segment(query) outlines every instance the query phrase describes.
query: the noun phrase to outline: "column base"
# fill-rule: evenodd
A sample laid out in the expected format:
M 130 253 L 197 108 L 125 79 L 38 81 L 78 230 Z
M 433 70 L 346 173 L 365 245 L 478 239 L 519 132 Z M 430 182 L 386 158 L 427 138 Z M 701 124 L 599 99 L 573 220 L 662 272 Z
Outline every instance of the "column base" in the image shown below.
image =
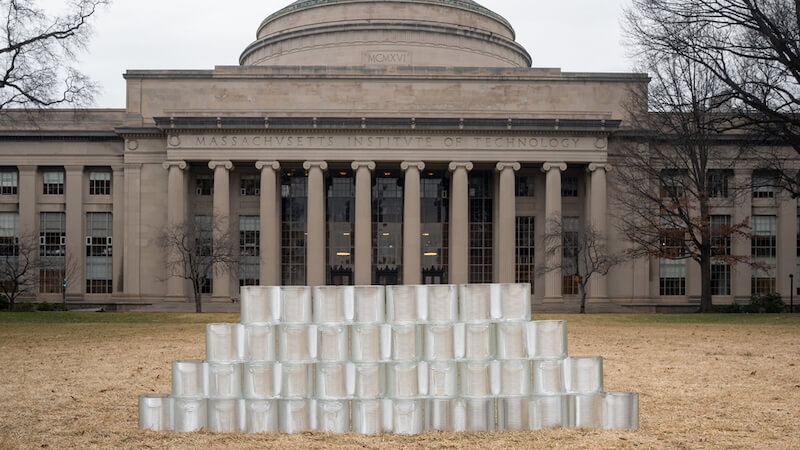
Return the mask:
M 554 296 L 550 297 L 544 297 L 542 301 L 544 303 L 563 303 L 564 301 L 564 297 L 562 296 Z

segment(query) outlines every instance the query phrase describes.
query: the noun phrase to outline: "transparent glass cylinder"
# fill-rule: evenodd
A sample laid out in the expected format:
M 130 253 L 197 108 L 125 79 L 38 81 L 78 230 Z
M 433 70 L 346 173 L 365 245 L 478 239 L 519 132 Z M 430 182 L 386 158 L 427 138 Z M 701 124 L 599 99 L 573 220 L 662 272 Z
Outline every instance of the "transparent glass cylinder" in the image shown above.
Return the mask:
M 458 409 L 460 405 L 459 401 L 455 399 L 439 398 L 426 399 L 425 406 L 425 427 L 426 431 L 448 431 L 452 432 L 463 431 L 465 424 L 459 426 L 459 422 L 463 422 L 465 419 Z
M 524 431 L 529 429 L 529 397 L 506 397 L 497 400 L 497 414 L 498 430 L 517 431 Z
M 497 335 L 496 346 L 496 355 L 497 359 L 518 359 L 527 358 L 526 343 L 526 322 L 502 322 L 495 325 Z
M 387 396 L 391 398 L 414 398 L 419 397 L 425 394 L 423 388 L 427 381 L 427 374 L 422 364 L 414 362 L 408 363 L 389 363 L 386 365 L 387 369 Z
M 470 432 L 479 432 L 494 431 L 496 428 L 496 419 L 495 404 L 496 402 L 494 398 L 467 398 L 463 399 L 465 410 L 465 417 L 466 421 L 465 431 Z
M 281 362 L 285 361 L 290 362 L 303 362 L 312 360 L 312 340 L 314 340 L 313 345 L 316 348 L 316 337 L 315 328 L 307 325 L 294 324 L 292 325 L 282 325 L 278 326 L 278 357 Z
M 316 403 L 317 421 L 317 431 L 331 433 L 346 433 L 350 431 L 350 402 L 345 400 L 318 400 Z
M 280 319 L 280 287 L 254 286 L 244 286 L 240 288 L 241 320 L 241 324 L 276 324 Z
M 490 323 L 468 323 L 464 325 L 464 354 L 463 358 L 467 360 L 484 360 L 494 358 L 496 349 L 495 340 L 495 332 L 494 325 Z
M 212 362 L 234 362 L 242 360 L 243 350 L 243 340 L 244 332 L 241 324 L 225 323 L 207 324 L 206 331 L 206 360 Z
M 348 327 L 344 325 L 319 325 L 317 328 L 317 360 L 324 362 L 343 362 L 349 360 L 350 355 L 348 344 Z
M 500 396 L 509 396 L 513 397 L 528 396 L 530 392 L 530 386 L 531 382 L 530 369 L 531 365 L 529 360 L 508 360 L 499 362 L 500 382 Z
M 603 428 L 608 429 L 622 429 L 637 430 L 639 427 L 639 396 L 637 393 L 615 392 L 610 392 L 605 394 L 603 402 Z
M 245 432 L 252 433 L 277 432 L 279 429 L 279 423 L 278 400 L 263 400 L 249 399 L 245 401 Z
M 483 322 L 492 320 L 491 311 L 492 285 L 486 284 L 467 284 L 463 285 L 459 285 L 459 300 L 460 320 L 464 322 Z
M 351 357 L 354 362 L 373 362 L 381 360 L 381 326 L 376 324 L 355 324 L 350 327 L 351 331 L 350 341 L 351 347 Z
M 458 395 L 458 370 L 457 363 L 453 362 L 435 361 L 428 362 L 428 396 L 443 398 L 451 398 Z
M 602 357 L 571 357 L 564 360 L 565 384 L 565 389 L 567 393 L 577 393 L 584 394 L 599 393 L 603 391 L 603 361 Z
M 386 290 L 384 286 L 354 286 L 354 302 L 353 323 L 371 324 L 382 323 L 386 321 L 385 308 L 385 294 Z
M 461 397 L 488 397 L 492 395 L 491 364 L 489 361 L 474 361 L 470 362 L 459 362 L 460 390 Z
M 546 395 L 561 394 L 565 393 L 564 382 L 564 371 L 563 360 L 534 360 L 530 362 L 532 366 L 533 394 Z
M 530 321 L 531 317 L 531 286 L 526 282 L 521 284 L 499 284 L 499 290 L 498 301 L 493 315 L 496 319 L 504 321 Z
M 426 321 L 430 323 L 451 323 L 458 320 L 458 287 L 455 285 L 427 285 L 426 300 L 427 306 Z
M 397 324 L 391 326 L 391 348 L 392 352 L 391 359 L 395 361 L 419 361 L 422 355 L 422 327 L 418 325 L 408 324 Z
M 244 326 L 244 361 L 275 361 L 276 357 L 276 330 L 275 326 L 266 324 L 249 324 Z
M 208 362 L 208 395 L 210 399 L 233 399 L 242 397 L 242 365 L 239 363 L 226 363 Z
M 424 341 L 425 347 L 424 356 L 425 360 L 432 361 L 447 361 L 455 359 L 455 326 L 451 324 L 438 324 L 434 325 L 424 325 Z
M 311 287 L 303 286 L 286 286 L 281 287 L 280 316 L 282 323 L 308 323 L 312 322 L 312 291 Z
M 405 435 L 412 435 L 421 433 L 425 431 L 424 424 L 424 400 L 417 399 L 413 400 L 396 399 L 392 401 L 392 432 L 396 434 Z
M 375 399 L 383 397 L 386 391 L 386 383 L 385 364 L 381 363 L 354 363 L 354 398 L 363 399 Z
M 418 303 L 424 302 L 424 297 L 427 293 L 426 286 L 404 285 L 399 285 L 395 286 L 386 286 L 386 321 L 390 323 L 407 323 L 419 321 Z
M 315 286 L 312 290 L 314 322 L 318 324 L 339 323 L 351 322 L 352 318 L 352 314 L 354 298 L 354 290 L 353 286 Z
M 280 391 L 279 376 L 280 367 L 277 363 L 267 362 L 247 362 L 243 364 L 243 378 L 242 387 L 243 397 L 247 399 L 271 399 L 277 397 Z
M 200 399 L 194 398 L 178 398 L 172 397 L 172 403 L 173 409 L 172 413 L 173 423 L 173 431 L 178 432 L 192 432 L 200 430 L 207 427 L 207 400 L 204 398 Z
M 569 425 L 568 416 L 568 397 L 565 395 L 532 395 L 529 400 L 529 429 L 533 431 L 542 429 L 567 427 Z
M 383 420 L 382 400 L 353 400 L 351 404 L 352 411 L 351 416 L 352 433 L 367 434 L 372 435 L 381 433 L 383 430 L 382 418 Z
M 279 428 L 282 433 L 296 433 L 313 430 L 312 414 L 315 414 L 312 400 L 279 400 Z
M 234 399 L 215 399 L 208 401 L 208 427 L 209 431 L 217 433 L 232 433 L 244 431 L 245 407 L 244 400 Z
M 208 381 L 207 372 L 207 366 L 204 361 L 196 360 L 186 360 L 182 361 L 172 361 L 172 396 L 184 398 L 202 398 L 207 396 L 207 385 Z
M 567 328 L 566 321 L 534 321 L 528 323 L 527 338 L 527 342 L 528 356 L 533 359 L 564 359 L 567 355 Z
M 138 429 L 141 430 L 149 429 L 153 431 L 170 431 L 172 428 L 172 400 L 168 394 L 146 394 L 139 396 L 138 403 L 139 414 Z
M 604 394 L 568 394 L 569 410 L 569 427 L 580 428 L 601 428 L 603 425 L 603 412 Z
M 341 399 L 349 397 L 348 383 L 352 373 L 352 365 L 345 363 L 316 363 L 316 382 L 315 399 Z
M 281 363 L 281 398 L 288 399 L 308 399 L 313 397 L 314 387 L 314 364 L 296 363 Z

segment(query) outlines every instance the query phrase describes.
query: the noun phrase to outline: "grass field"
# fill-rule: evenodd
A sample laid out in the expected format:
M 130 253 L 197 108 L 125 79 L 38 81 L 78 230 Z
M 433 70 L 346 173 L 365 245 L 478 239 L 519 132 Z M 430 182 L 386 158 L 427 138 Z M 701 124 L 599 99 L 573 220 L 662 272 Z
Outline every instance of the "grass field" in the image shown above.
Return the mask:
M 433 432 L 411 437 L 391 436 L 330 435 L 321 433 L 244 435 L 186 434 L 143 432 L 137 431 L 137 396 L 142 393 L 170 392 L 170 362 L 175 359 L 204 358 L 204 324 L 208 322 L 237 322 L 238 315 L 59 313 L 0 314 L 0 448 L 202 448 L 206 447 L 269 448 L 479 447 L 484 448 L 532 447 L 593 448 L 800 448 L 800 315 L 634 315 L 538 316 L 534 318 L 566 318 L 569 322 L 570 355 L 605 356 L 605 390 L 640 392 L 641 430 L 634 432 L 587 430 L 549 430 L 540 432 L 455 434 Z

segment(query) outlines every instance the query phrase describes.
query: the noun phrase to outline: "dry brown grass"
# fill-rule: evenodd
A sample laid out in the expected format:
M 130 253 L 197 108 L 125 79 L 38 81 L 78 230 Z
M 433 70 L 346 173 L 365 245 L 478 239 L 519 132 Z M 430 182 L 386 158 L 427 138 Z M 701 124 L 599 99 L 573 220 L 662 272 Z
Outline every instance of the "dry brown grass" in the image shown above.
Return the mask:
M 635 391 L 641 393 L 641 429 L 635 433 L 591 430 L 556 430 L 526 433 L 491 433 L 469 434 L 428 433 L 413 437 L 307 434 L 219 435 L 208 433 L 184 434 L 141 432 L 137 430 L 137 395 L 148 392 L 170 392 L 170 362 L 175 359 L 204 357 L 204 325 L 182 323 L 0 323 L 0 448 L 203 448 L 214 447 L 257 448 L 365 448 L 470 447 L 493 448 L 521 447 L 570 448 L 800 448 L 800 327 L 797 320 L 780 324 L 703 324 L 627 323 L 598 316 L 568 317 L 571 355 L 604 355 L 607 391 Z

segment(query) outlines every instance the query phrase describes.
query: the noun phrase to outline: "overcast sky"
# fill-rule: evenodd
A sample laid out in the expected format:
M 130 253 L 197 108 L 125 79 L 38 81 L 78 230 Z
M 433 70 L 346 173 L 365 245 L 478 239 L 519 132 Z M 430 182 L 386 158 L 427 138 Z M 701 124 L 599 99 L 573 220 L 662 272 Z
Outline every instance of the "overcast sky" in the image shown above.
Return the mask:
M 87 52 L 79 57 L 84 71 L 103 86 L 95 106 L 121 108 L 125 106 L 125 87 L 122 75 L 127 69 L 211 69 L 216 65 L 237 65 L 242 50 L 254 40 L 257 26 L 269 14 L 293 2 L 292 0 L 114 0 L 111 6 L 100 13 L 93 21 L 95 32 Z M 478 0 L 481 4 L 505 17 L 517 31 L 517 39 L 533 57 L 535 67 L 559 67 L 566 71 L 627 72 L 632 67 L 621 44 L 620 19 L 623 7 L 631 0 Z M 48 10 L 56 11 L 64 4 L 64 0 L 41 0 Z

